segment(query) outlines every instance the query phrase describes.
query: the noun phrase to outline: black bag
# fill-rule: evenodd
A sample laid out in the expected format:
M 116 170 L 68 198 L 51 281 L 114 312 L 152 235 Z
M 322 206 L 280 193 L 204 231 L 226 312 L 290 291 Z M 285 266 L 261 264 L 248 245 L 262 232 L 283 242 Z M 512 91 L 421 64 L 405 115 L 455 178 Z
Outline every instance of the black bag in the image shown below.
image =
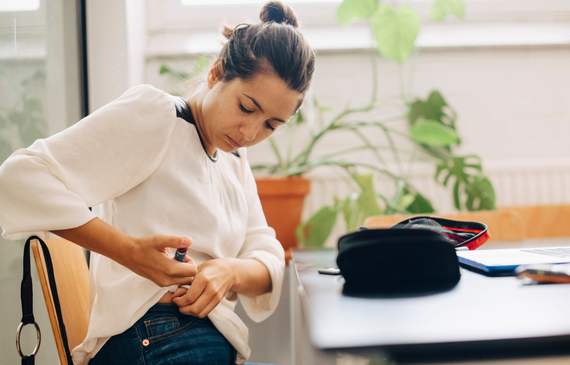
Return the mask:
M 459 265 L 455 248 L 461 246 L 476 247 L 484 243 L 489 236 L 486 226 L 482 223 L 454 221 L 431 217 L 415 217 L 399 223 L 390 229 L 366 229 L 350 233 L 339 238 L 337 264 L 345 280 L 343 293 L 352 296 L 422 295 L 451 289 L 459 282 L 460 276 Z

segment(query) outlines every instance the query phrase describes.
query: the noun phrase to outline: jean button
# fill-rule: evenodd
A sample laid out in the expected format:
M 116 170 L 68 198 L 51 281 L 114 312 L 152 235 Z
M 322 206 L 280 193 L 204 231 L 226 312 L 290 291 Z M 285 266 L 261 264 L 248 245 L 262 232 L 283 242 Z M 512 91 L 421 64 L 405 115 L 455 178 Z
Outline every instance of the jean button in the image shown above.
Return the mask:
M 148 341 L 150 340 L 146 339 L 142 341 L 142 345 L 144 346 L 148 346 L 150 342 Z

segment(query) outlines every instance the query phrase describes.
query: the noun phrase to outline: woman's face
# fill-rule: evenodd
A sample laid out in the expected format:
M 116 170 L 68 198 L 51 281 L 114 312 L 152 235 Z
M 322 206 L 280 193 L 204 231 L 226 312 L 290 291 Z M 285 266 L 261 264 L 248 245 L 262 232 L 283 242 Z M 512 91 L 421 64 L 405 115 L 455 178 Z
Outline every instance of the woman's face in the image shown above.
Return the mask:
M 201 93 L 196 100 L 198 123 L 198 127 L 207 150 L 211 155 L 218 149 L 227 152 L 232 152 L 239 148 L 252 146 L 262 141 L 271 135 L 275 129 L 284 124 L 295 112 L 302 102 L 303 95 L 288 88 L 287 84 L 277 76 L 273 75 L 259 74 L 248 80 L 236 79 L 224 83 L 217 75 L 213 66 L 208 75 L 208 89 Z

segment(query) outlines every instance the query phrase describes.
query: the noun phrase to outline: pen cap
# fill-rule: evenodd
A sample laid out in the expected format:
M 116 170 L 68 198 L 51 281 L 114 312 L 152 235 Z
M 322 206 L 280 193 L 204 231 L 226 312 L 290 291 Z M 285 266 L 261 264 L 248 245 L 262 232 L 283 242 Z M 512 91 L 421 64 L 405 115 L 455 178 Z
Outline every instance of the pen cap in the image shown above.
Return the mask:
M 187 248 L 178 248 L 176 252 L 174 257 L 177 261 L 184 262 L 185 262 L 185 258 L 187 250 Z

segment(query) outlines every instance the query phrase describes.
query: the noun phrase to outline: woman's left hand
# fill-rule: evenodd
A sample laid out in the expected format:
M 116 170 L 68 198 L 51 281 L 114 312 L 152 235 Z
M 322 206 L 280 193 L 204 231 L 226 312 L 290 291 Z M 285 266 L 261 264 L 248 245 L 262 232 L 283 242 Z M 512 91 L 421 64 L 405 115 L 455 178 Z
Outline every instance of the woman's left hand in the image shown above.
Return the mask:
M 217 306 L 230 290 L 234 284 L 236 275 L 231 259 L 217 259 L 209 260 L 198 266 L 197 273 L 192 282 L 187 292 L 180 296 L 173 298 L 172 302 L 178 305 L 181 313 L 201 318 L 205 317 Z

